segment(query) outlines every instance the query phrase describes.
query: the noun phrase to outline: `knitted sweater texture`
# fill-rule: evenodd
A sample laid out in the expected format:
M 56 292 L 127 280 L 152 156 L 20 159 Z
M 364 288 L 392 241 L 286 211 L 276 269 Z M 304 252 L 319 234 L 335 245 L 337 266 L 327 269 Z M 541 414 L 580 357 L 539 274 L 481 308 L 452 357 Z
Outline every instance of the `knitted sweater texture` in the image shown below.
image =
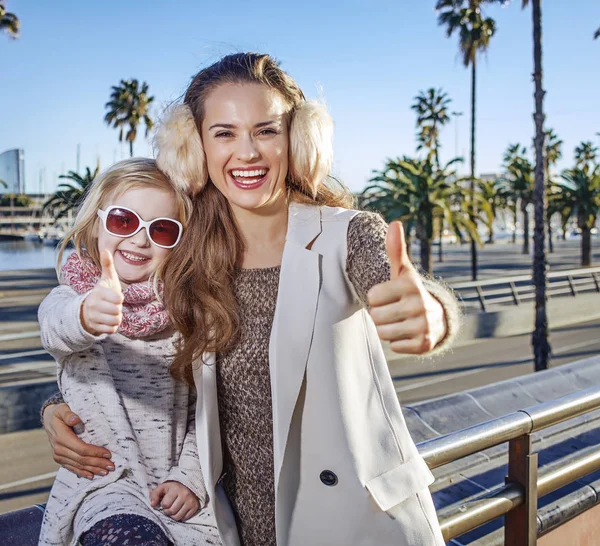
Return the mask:
M 79 309 L 86 295 L 79 295 L 69 286 L 61 285 L 53 290 L 40 306 L 39 319 L 43 346 L 57 361 L 57 380 L 64 399 L 85 425 L 78 433 L 83 441 L 109 448 L 116 468 L 105 477 L 97 476 L 91 481 L 60 468 L 46 507 L 39 544 L 47 546 L 74 546 L 84 532 L 101 520 L 116 514 L 135 514 L 146 517 L 158 525 L 176 545 L 220 544 L 211 510 L 205 509 L 186 522 L 177 522 L 150 506 L 150 491 L 165 480 L 179 481 L 196 494 L 202 507 L 206 506 L 207 498 L 197 453 L 194 416 L 195 394 L 189 387 L 172 379 L 169 373 L 169 366 L 174 350 L 175 335 L 169 330 L 145 339 L 131 339 L 120 334 L 93 336 L 84 330 L 79 319 Z

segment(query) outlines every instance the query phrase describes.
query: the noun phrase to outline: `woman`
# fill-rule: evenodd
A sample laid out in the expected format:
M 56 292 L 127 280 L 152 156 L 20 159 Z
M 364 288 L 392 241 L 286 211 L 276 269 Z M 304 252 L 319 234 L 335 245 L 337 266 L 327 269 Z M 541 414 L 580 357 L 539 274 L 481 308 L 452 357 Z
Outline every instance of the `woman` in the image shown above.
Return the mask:
M 222 541 L 226 545 L 315 545 L 350 544 L 444 545 L 428 487 L 434 479 L 408 434 L 378 337 L 389 342 L 397 353 L 420 354 L 448 346 L 457 327 L 457 304 L 446 290 L 420 277 L 408 259 L 400 224 L 391 224 L 386 240 L 386 226 L 378 216 L 349 209 L 350 193 L 325 181 L 331 167 L 331 121 L 323 106 L 308 102 L 294 81 L 268 55 L 238 54 L 228 56 L 194 76 L 182 104 L 171 110 L 158 134 L 158 164 L 171 178 L 184 186 L 196 183 L 195 207 L 186 234 L 165 267 L 165 299 L 171 318 L 183 337 L 172 368 L 173 376 L 195 383 L 198 393 L 196 421 L 199 457 Z M 108 451 L 81 444 L 65 433 L 65 418 L 78 420 L 62 405 L 47 411 L 45 417 L 57 462 L 79 472 L 96 472 Z

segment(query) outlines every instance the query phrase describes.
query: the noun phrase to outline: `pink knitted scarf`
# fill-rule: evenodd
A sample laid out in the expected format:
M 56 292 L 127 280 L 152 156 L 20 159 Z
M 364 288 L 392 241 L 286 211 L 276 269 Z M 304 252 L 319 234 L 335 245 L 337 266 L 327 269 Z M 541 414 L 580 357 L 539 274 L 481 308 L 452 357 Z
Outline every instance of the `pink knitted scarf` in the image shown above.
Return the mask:
M 165 330 L 170 323 L 167 313 L 162 302 L 158 300 L 150 281 L 130 284 L 123 292 L 124 299 L 123 308 L 123 320 L 117 332 L 130 338 L 145 338 Z M 92 290 L 98 282 L 101 276 L 101 272 L 87 253 L 82 253 L 81 259 L 74 252 L 68 259 L 61 271 L 61 283 L 71 286 L 78 294 L 84 294 Z M 162 294 L 162 283 L 158 284 L 159 293 Z

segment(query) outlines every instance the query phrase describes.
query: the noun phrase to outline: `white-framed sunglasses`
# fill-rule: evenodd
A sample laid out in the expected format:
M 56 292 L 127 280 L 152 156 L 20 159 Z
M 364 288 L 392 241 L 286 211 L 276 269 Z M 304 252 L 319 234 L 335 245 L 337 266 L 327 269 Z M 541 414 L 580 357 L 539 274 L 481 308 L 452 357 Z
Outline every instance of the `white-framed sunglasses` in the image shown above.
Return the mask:
M 134 211 L 126 207 L 113 205 L 103 210 L 98 210 L 97 214 L 101 218 L 104 228 L 108 233 L 117 237 L 125 238 L 130 237 L 138 233 L 141 229 L 145 229 L 149 239 L 152 243 L 159 247 L 169 249 L 175 247 L 180 240 L 183 232 L 183 226 L 179 221 L 169 218 L 156 218 L 150 221 L 145 221 Z

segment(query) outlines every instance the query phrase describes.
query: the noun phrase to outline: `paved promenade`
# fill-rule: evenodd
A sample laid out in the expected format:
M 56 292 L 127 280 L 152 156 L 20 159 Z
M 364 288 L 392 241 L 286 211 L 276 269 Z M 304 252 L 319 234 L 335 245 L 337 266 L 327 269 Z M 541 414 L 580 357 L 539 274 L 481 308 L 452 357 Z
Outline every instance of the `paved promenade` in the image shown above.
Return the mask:
M 453 351 L 434 360 L 424 360 L 409 358 L 390 359 L 390 370 L 401 401 L 409 403 L 479 386 L 532 372 L 530 335 L 480 341 L 459 347 Z M 36 320 L 38 305 L 46 294 L 57 283 L 53 270 L 0 272 L 0 387 L 24 381 L 48 379 L 55 376 L 55 364 L 40 346 L 39 327 Z M 45 502 L 56 466 L 51 459 L 45 433 L 39 429 L 29 431 L 0 435 L 0 513 L 39 502 Z M 600 320 L 553 330 L 551 338 L 554 354 L 552 366 L 559 366 L 565 363 L 600 353 Z M 502 243 L 487 248 L 480 253 L 481 272 L 479 278 L 526 273 L 530 270 L 530 257 L 519 254 L 520 247 Z M 466 280 L 470 257 L 467 246 L 447 246 L 444 262 L 440 265 L 434 257 L 435 275 L 442 275 L 448 282 Z M 578 241 L 557 244 L 557 252 L 549 257 L 550 268 L 578 268 L 579 252 Z M 595 255 L 596 263 L 600 264 L 600 251 Z

